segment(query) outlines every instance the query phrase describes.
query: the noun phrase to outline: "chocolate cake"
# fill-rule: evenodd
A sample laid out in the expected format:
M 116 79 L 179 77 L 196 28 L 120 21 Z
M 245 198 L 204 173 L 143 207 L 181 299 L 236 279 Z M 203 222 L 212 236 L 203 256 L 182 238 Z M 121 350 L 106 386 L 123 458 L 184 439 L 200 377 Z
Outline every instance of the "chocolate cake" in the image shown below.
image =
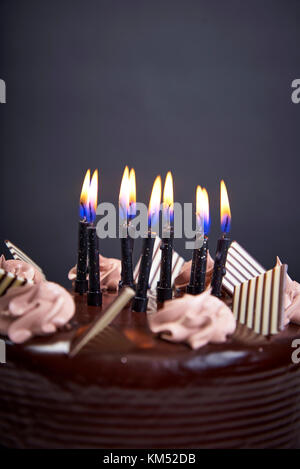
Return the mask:
M 62 330 L 49 336 L 34 338 L 22 344 L 15 344 L 3 336 L 6 343 L 7 363 L 0 366 L 0 444 L 6 447 L 23 448 L 299 448 L 300 424 L 300 367 L 292 362 L 292 340 L 300 337 L 300 327 L 290 323 L 277 335 L 265 337 L 256 334 L 240 323 L 234 334 L 223 343 L 206 345 L 194 351 L 184 344 L 175 344 L 162 340 L 150 331 L 146 314 L 130 312 L 129 306 L 97 337 L 74 358 L 68 356 L 70 342 L 92 321 L 96 308 L 86 306 L 86 296 L 75 296 L 76 312 L 70 323 Z M 115 299 L 115 294 L 107 293 L 103 295 L 103 310 Z

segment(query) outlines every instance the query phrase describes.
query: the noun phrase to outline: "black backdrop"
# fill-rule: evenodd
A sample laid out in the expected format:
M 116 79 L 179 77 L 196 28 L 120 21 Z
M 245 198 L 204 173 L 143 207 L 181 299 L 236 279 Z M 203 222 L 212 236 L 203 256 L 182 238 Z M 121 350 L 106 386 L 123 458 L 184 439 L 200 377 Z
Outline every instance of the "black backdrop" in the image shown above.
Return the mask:
M 290 275 L 300 278 L 298 193 L 300 144 L 299 139 L 300 106 L 291 102 L 291 81 L 300 77 L 300 1 L 168 0 L 157 1 L 125 0 L 88 1 L 66 0 L 0 0 L 0 77 L 7 83 L 7 103 L 0 105 L 1 209 L 0 240 L 8 238 L 23 248 L 44 268 L 49 278 L 66 284 L 66 271 L 75 261 L 79 193 L 86 168 L 100 168 L 100 200 L 117 202 L 121 176 L 125 163 L 136 168 L 139 200 L 147 202 L 155 175 L 171 169 L 174 175 L 176 200 L 184 202 L 193 201 L 196 184 L 206 185 L 210 195 L 212 220 L 211 245 L 215 245 L 219 227 L 219 179 L 224 178 L 227 184 L 232 208 L 232 235 L 266 266 L 271 268 L 277 254 L 289 264 Z M 119 240 L 107 240 L 102 243 L 103 254 L 119 257 Z M 177 249 L 188 257 L 182 242 L 176 242 Z

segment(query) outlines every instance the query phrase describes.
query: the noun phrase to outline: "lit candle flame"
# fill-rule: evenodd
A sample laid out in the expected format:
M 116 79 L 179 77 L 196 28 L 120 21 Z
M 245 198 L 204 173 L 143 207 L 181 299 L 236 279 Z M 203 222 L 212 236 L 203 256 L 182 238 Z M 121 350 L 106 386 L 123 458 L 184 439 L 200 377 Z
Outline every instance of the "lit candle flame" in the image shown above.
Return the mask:
M 119 203 L 120 213 L 122 218 L 127 220 L 127 218 L 130 200 L 129 197 L 130 192 L 129 179 L 129 170 L 127 165 L 124 170 L 122 179 L 121 184 L 119 196 Z
M 88 217 L 88 200 L 89 194 L 90 180 L 90 176 L 91 174 L 90 169 L 88 169 L 85 176 L 80 197 L 80 218 L 83 219 L 87 219 Z
M 202 190 L 203 210 L 203 217 L 204 229 L 204 233 L 206 236 L 209 232 L 210 228 L 210 222 L 209 203 L 209 199 L 207 191 L 204 187 Z
M 223 180 L 221 181 L 220 190 L 220 194 L 221 216 L 221 229 L 223 233 L 228 233 L 230 230 L 231 218 L 231 214 L 228 196 L 226 186 Z
M 133 168 L 130 170 L 129 179 L 129 217 L 131 218 L 135 217 L 136 213 L 136 180 L 135 171 Z
M 202 189 L 200 185 L 198 185 L 196 189 L 196 216 L 197 228 L 196 226 L 197 231 L 203 231 L 203 198 Z
M 207 190 L 198 185 L 196 191 L 196 208 L 197 226 L 200 230 L 202 232 L 206 235 L 208 234 L 210 227 L 209 203 L 209 200 Z
M 96 212 L 98 200 L 98 170 L 95 170 L 93 174 L 89 188 L 88 197 L 89 217 L 88 221 L 91 222 L 95 221 L 96 216 Z
M 160 176 L 157 176 L 154 182 L 150 199 L 148 211 L 148 223 L 149 227 L 154 226 L 157 222 L 158 220 L 161 201 L 162 184 Z
M 173 186 L 173 182 L 172 173 L 169 171 L 166 176 L 163 194 L 163 200 L 164 216 L 168 221 L 170 224 L 173 220 L 174 210 L 174 201 Z

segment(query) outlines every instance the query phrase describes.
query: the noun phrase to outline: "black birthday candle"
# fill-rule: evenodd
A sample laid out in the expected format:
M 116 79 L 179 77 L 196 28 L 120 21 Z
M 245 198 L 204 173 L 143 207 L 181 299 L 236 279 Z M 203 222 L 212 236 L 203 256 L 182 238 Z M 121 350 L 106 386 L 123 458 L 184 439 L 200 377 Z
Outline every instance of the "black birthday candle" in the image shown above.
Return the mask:
M 121 227 L 121 234 L 122 232 L 121 239 L 121 280 L 119 285 L 119 289 L 125 286 L 130 286 L 128 287 L 134 288 L 133 272 L 132 253 L 132 241 L 129 235 L 128 230 L 128 226 L 126 225 Z
M 221 297 L 221 292 L 223 276 L 226 274 L 225 266 L 226 264 L 227 254 L 231 241 L 228 235 L 230 231 L 231 219 L 231 215 L 230 208 L 227 191 L 224 181 L 222 179 L 221 184 L 220 193 L 221 215 L 221 225 L 222 235 L 218 241 L 216 253 L 213 273 L 211 286 L 213 291 L 211 291 L 214 296 Z
M 190 278 L 189 283 L 186 288 L 187 293 L 194 294 L 195 271 L 196 263 L 198 255 L 198 252 L 202 244 L 203 236 L 202 234 L 203 230 L 200 208 L 201 201 L 202 195 L 202 188 L 198 185 L 196 189 L 196 229 L 195 242 L 195 246 L 193 250 L 191 269 Z
M 198 186 L 196 195 L 197 207 L 196 213 L 197 215 L 197 222 L 196 245 L 193 254 L 193 259 L 191 272 L 190 283 L 187 288 L 187 292 L 195 295 L 201 293 L 205 290 L 206 268 L 207 264 L 208 244 L 208 234 L 210 226 L 209 209 L 209 204 L 208 195 L 206 189 Z
M 129 177 L 129 204 L 127 220 L 128 220 L 128 232 L 131 242 L 130 240 L 132 254 L 133 256 L 134 242 L 134 232 L 135 230 L 133 225 L 132 222 L 136 216 L 136 182 L 135 171 L 133 168 L 130 170 Z
M 100 288 L 99 256 L 98 239 L 96 231 L 96 227 L 92 224 L 95 220 L 96 216 L 97 199 L 98 187 L 98 171 L 96 170 L 93 175 L 90 186 L 89 193 L 89 205 L 91 226 L 87 227 L 88 237 L 88 252 L 89 272 L 89 276 L 87 297 L 87 301 L 88 305 L 93 306 L 101 306 L 102 302 L 102 296 Z
M 163 215 L 165 223 L 163 230 L 161 248 L 161 262 L 160 279 L 157 288 L 157 301 L 160 303 L 172 299 L 172 268 L 173 246 L 174 233 L 173 222 L 174 213 L 173 192 L 173 180 L 171 172 L 168 172 L 165 181 L 163 199 Z
M 87 229 L 90 224 L 89 216 L 88 199 L 88 195 L 90 183 L 90 170 L 87 170 L 83 184 L 80 199 L 80 216 L 81 220 L 79 221 L 78 240 L 77 267 L 77 271 L 75 283 L 75 292 L 82 294 L 86 292 L 88 287 L 87 276 L 87 251 L 88 247 L 87 234 Z
M 206 268 L 207 264 L 208 244 L 208 237 L 204 234 L 202 246 L 197 250 L 195 266 L 194 287 L 193 295 L 194 294 L 196 295 L 201 293 L 205 290 Z
M 120 226 L 121 250 L 121 280 L 119 286 L 120 289 L 124 286 L 128 286 L 134 289 L 133 270 L 133 263 L 132 259 L 133 249 L 133 241 L 129 234 L 130 228 L 128 218 L 130 210 L 130 181 L 129 170 L 127 166 L 126 166 L 123 174 L 120 191 L 119 200 L 119 206 L 121 223 Z
M 87 297 L 87 301 L 88 305 L 95 306 L 101 306 L 102 302 L 102 294 L 100 288 L 99 256 L 98 239 L 95 226 L 89 226 L 87 230 L 88 234 L 88 249 L 89 271 L 89 277 Z
M 140 266 L 139 275 L 136 291 L 136 295 L 133 301 L 132 310 L 138 312 L 145 312 L 147 309 L 148 300 L 147 293 L 152 262 L 153 249 L 155 241 L 155 234 L 152 230 L 152 228 L 158 221 L 161 198 L 161 179 L 158 175 L 154 183 L 150 200 L 148 214 L 148 232 L 146 237 L 144 238 L 143 243 L 142 254 Z
M 195 272 L 195 268 L 197 256 L 197 248 L 196 246 L 193 250 L 192 260 L 190 278 L 189 283 L 186 287 L 186 292 L 190 294 L 194 294 L 194 288 Z M 197 243 L 197 235 L 195 238 L 195 243 Z

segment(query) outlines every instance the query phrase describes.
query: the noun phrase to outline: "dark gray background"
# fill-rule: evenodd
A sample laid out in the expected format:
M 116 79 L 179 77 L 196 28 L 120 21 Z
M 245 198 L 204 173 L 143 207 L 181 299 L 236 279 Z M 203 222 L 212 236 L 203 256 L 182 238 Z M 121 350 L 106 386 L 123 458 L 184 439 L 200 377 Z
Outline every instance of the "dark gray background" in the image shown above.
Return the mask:
M 78 202 L 83 176 L 88 166 L 100 170 L 100 201 L 117 201 L 121 176 L 125 163 L 136 168 L 139 200 L 147 202 L 155 175 L 171 169 L 174 175 L 176 201 L 193 202 L 196 184 L 206 185 L 210 195 L 212 222 L 210 244 L 214 251 L 219 228 L 219 179 L 224 178 L 227 184 L 232 208 L 232 235 L 267 267 L 272 267 L 277 254 L 289 264 L 290 274 L 300 280 L 299 249 L 299 211 L 298 207 L 300 142 L 299 138 L 300 106 L 291 103 L 291 81 L 300 77 L 300 1 L 200 1 L 130 1 L 126 0 L 96 1 L 0 0 L 0 77 L 7 82 L 7 104 L 0 106 L 1 202 L 1 221 L 0 240 L 8 238 L 20 246 L 44 268 L 49 278 L 65 283 L 67 270 L 76 261 Z M 109 256 L 119 256 L 119 240 L 102 241 L 102 252 Z M 190 258 L 190 252 L 184 253 L 183 241 L 175 244 L 181 253 Z

